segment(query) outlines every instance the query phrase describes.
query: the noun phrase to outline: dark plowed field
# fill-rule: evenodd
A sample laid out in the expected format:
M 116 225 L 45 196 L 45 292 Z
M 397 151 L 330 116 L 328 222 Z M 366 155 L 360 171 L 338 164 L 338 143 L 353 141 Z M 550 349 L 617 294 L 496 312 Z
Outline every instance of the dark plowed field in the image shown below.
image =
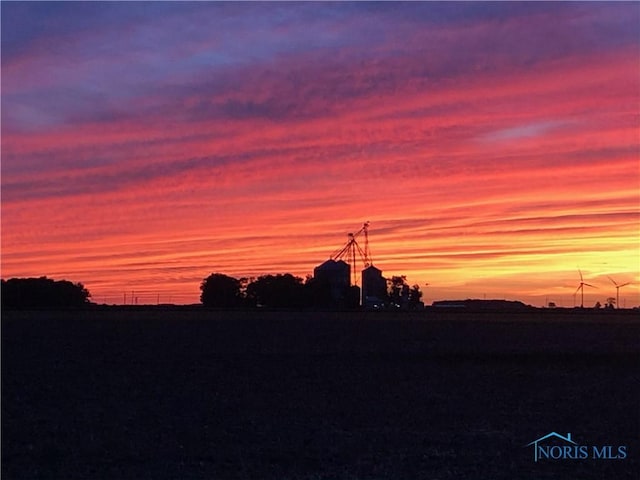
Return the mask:
M 522 313 L 428 311 L 420 314 L 257 312 L 213 312 L 195 309 L 108 309 L 76 312 L 2 312 L 2 479 L 485 479 L 637 479 L 640 469 L 640 322 L 628 312 L 593 313 L 537 311 Z M 627 446 L 626 459 L 544 459 L 534 463 L 533 448 L 524 445 L 552 431 L 571 436 L 580 445 Z

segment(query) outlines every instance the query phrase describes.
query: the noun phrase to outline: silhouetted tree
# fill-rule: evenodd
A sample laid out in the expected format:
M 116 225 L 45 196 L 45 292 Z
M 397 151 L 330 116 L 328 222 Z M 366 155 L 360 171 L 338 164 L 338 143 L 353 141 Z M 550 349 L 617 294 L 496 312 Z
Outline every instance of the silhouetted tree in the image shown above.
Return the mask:
M 1 302 L 3 308 L 57 307 L 76 307 L 89 304 L 90 292 L 80 283 L 75 283 L 65 280 L 56 281 L 45 277 L 38 278 L 14 278 L 1 281 Z
M 201 295 L 200 299 L 202 304 L 209 307 L 219 307 L 226 308 L 239 306 L 243 304 L 243 296 L 242 292 L 243 286 L 246 286 L 247 279 L 238 279 L 219 273 L 213 273 L 203 280 L 200 287 L 201 291 Z
M 389 279 L 387 279 L 388 295 L 390 303 L 396 306 L 405 308 L 408 304 L 409 294 L 409 287 L 406 281 L 406 276 L 393 276 Z
M 409 290 L 408 305 L 409 309 L 415 309 L 419 307 L 423 293 L 417 284 L 414 284 Z
M 246 291 L 247 299 L 250 304 L 276 308 L 303 307 L 308 304 L 306 292 L 301 278 L 285 273 L 287 274 L 267 275 L 261 276 L 252 282 L 248 284 Z
M 410 288 L 405 275 L 401 276 L 393 276 L 389 279 L 387 279 L 388 293 L 388 300 L 392 307 L 397 306 L 404 309 L 415 309 L 419 307 L 423 293 L 422 292 L 417 284 L 415 284 Z

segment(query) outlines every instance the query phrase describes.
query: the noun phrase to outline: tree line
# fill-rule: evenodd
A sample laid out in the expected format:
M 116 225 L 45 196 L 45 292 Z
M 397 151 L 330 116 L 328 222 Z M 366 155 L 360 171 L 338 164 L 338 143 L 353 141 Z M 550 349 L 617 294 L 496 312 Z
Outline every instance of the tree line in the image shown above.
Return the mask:
M 289 273 L 264 275 L 256 278 L 236 278 L 220 273 L 213 273 L 202 281 L 200 299 L 203 306 L 219 308 L 254 308 L 259 307 L 280 308 L 354 309 L 360 307 L 360 291 L 358 287 L 345 286 L 343 291 L 336 292 L 335 286 L 308 275 L 305 280 Z M 13 278 L 1 281 L 1 308 L 41 308 L 82 307 L 90 304 L 91 293 L 80 283 L 74 283 L 67 280 L 55 280 L 45 277 L 38 278 Z M 419 305 L 422 293 L 417 285 L 409 286 L 404 276 L 395 276 L 387 280 L 387 290 L 377 305 L 381 308 L 396 308 L 413 309 Z
M 310 276 L 303 279 L 289 273 L 264 275 L 256 278 L 236 278 L 220 273 L 213 273 L 202 281 L 200 288 L 201 292 L 200 299 L 203 306 L 221 308 L 257 307 L 278 308 L 358 308 L 360 304 L 360 291 L 358 287 L 348 286 L 337 296 L 329 284 Z M 380 301 L 382 308 L 415 308 L 419 305 L 422 294 L 418 285 L 408 286 L 405 276 L 395 276 L 387 280 L 387 293 Z
M 1 281 L 1 304 L 3 308 L 20 308 L 69 307 L 78 307 L 89 304 L 90 293 L 82 283 L 75 283 L 65 280 L 58 281 L 45 277 L 38 278 L 13 278 Z

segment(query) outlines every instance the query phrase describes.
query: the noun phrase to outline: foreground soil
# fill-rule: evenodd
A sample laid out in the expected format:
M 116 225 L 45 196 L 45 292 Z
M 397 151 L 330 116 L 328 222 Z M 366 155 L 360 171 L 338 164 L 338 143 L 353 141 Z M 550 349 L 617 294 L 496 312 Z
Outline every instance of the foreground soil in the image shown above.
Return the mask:
M 447 312 L 431 310 L 412 314 L 273 312 L 218 312 L 199 309 L 129 309 L 2 313 L 2 477 L 8 479 L 450 479 L 634 479 L 640 477 L 640 323 L 631 312 L 530 311 L 526 312 Z M 552 431 L 567 435 L 583 445 L 627 446 L 627 459 L 533 460 L 533 449 L 524 445 Z

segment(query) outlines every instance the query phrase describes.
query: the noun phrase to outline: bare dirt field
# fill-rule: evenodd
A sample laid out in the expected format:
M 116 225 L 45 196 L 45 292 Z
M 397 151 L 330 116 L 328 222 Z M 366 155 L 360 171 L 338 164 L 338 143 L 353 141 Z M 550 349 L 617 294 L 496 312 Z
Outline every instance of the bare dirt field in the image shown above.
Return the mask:
M 640 471 L 640 323 L 637 312 L 538 310 L 509 312 L 430 310 L 412 313 L 342 312 L 221 312 L 195 308 L 108 308 L 79 311 L 2 312 L 2 479 L 478 479 L 637 479 Z M 626 459 L 544 459 L 534 462 L 533 448 L 525 445 L 553 431 L 570 436 L 582 446 L 626 446 Z

